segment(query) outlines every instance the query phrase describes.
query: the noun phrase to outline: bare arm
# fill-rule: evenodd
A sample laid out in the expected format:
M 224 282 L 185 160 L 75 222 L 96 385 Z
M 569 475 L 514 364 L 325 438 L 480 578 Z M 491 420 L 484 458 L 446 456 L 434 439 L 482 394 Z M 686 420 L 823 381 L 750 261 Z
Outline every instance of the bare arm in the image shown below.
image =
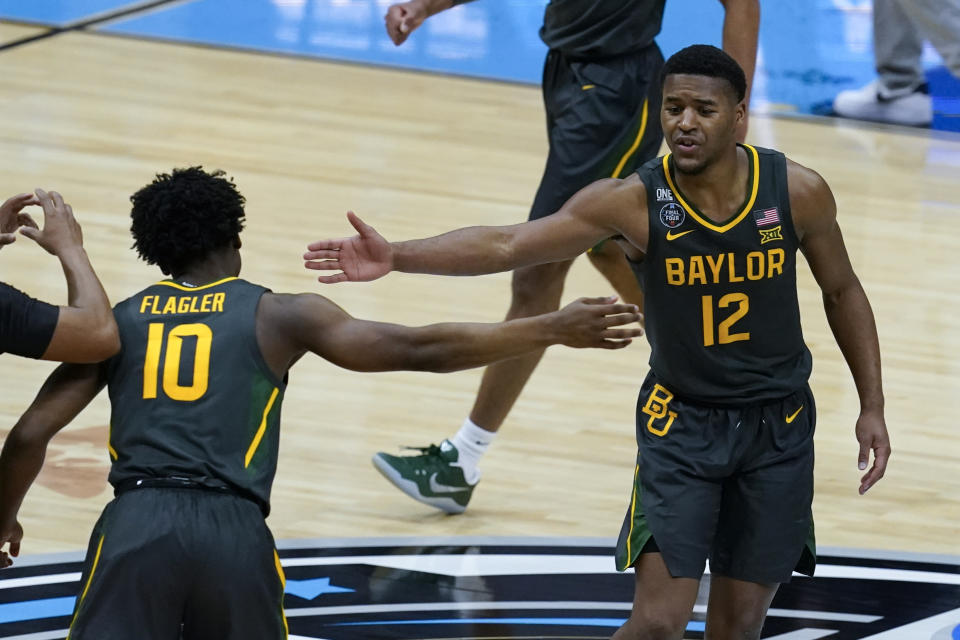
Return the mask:
M 745 101 L 749 111 L 749 107 L 755 69 L 760 16 L 759 0 L 719 0 L 724 5 L 725 11 L 722 38 L 722 45 L 725 52 L 735 59 L 744 71 L 747 83 L 747 90 Z M 743 127 L 739 132 L 739 138 L 742 143 L 747 131 L 746 118 Z
M 452 275 L 472 275 L 513 270 L 519 267 L 574 258 L 601 240 L 621 234 L 639 247 L 646 247 L 645 190 L 636 175 L 626 179 L 606 179 L 595 182 L 578 192 L 553 215 L 521 224 L 496 227 L 468 227 L 430 238 L 390 243 L 351 213 L 350 220 L 359 233 L 355 237 L 313 242 L 304 256 L 306 268 L 318 270 L 342 270 L 337 274 L 318 278 L 325 283 L 374 280 L 393 270 L 406 272 Z
M 448 9 L 458 4 L 462 4 L 473 0 L 411 0 L 411 1 L 391 5 L 385 16 L 386 29 L 389 36 L 395 45 L 400 45 L 405 41 L 412 31 L 419 27 L 426 18 Z
M 411 370 L 445 372 L 480 366 L 557 344 L 579 347 L 621 348 L 630 343 L 630 339 L 643 334 L 639 328 L 621 329 L 612 327 L 637 321 L 640 317 L 634 305 L 614 304 L 612 299 L 581 299 L 554 313 L 493 324 L 477 323 L 443 323 L 420 327 L 413 327 L 356 319 L 328 299 L 314 294 L 287 295 L 265 294 L 258 310 L 258 342 L 271 368 L 280 376 L 305 351 L 310 351 L 342 367 L 359 371 Z
M 836 218 L 836 205 L 830 189 L 818 174 L 791 161 L 788 171 L 791 208 L 803 252 L 821 289 L 827 318 L 838 345 L 851 371 L 859 396 L 861 407 L 856 432 L 860 447 L 858 466 L 862 471 L 867 468 L 870 449 L 874 451 L 874 465 L 861 479 L 860 494 L 864 493 L 883 476 L 891 451 L 884 416 L 884 400 L 882 388 L 879 342 L 874 318 L 868 299 L 851 265 Z
M 42 230 L 28 217 L 20 232 L 35 241 L 48 252 L 58 257 L 63 268 L 68 290 L 68 305 L 61 307 L 54 334 L 41 359 L 74 362 L 99 362 L 116 353 L 120 347 L 119 336 L 108 298 L 82 246 L 82 231 L 74 216 L 71 208 L 58 193 L 36 190 L 37 197 L 44 210 L 44 226 Z
M 8 555 L 18 556 L 22 531 L 17 519 L 17 514 L 27 492 L 41 469 L 49 440 L 71 421 L 99 392 L 105 384 L 104 364 L 64 365 L 58 367 L 45 382 L 37 396 L 6 438 L 0 458 L 0 547 L 9 543 L 9 551 L 0 551 L 0 567 L 10 566 L 11 562 Z

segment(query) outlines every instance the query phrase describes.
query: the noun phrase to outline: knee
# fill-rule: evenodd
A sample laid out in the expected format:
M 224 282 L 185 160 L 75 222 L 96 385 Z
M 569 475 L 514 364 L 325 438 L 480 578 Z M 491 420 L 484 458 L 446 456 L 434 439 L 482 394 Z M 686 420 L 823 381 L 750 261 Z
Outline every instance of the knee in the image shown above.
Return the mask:
M 722 616 L 714 616 L 712 611 L 707 626 L 705 636 L 706 640 L 759 640 L 764 622 L 765 616 L 762 612 L 747 610 L 725 612 Z
M 689 613 L 682 614 L 663 608 L 658 609 L 634 610 L 624 627 L 623 640 L 678 640 L 682 638 L 688 622 Z
M 513 272 L 512 285 L 512 308 L 517 311 L 528 311 L 533 314 L 554 310 L 558 307 L 560 298 L 562 294 L 564 281 L 572 262 L 567 261 L 520 268 Z

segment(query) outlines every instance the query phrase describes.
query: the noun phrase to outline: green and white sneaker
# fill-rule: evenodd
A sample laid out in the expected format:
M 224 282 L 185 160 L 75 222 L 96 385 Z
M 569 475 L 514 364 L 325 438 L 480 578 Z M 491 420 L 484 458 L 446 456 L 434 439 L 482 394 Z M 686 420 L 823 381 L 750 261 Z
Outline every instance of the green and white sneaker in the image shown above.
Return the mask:
M 372 457 L 372 463 L 381 474 L 399 489 L 415 500 L 451 514 L 455 514 L 464 512 L 477 483 L 469 484 L 466 480 L 462 468 L 456 464 L 459 458 L 459 450 L 448 440 L 443 440 L 439 446 L 432 444 L 427 447 L 404 447 L 420 451 L 420 455 L 406 456 L 395 456 L 380 451 Z

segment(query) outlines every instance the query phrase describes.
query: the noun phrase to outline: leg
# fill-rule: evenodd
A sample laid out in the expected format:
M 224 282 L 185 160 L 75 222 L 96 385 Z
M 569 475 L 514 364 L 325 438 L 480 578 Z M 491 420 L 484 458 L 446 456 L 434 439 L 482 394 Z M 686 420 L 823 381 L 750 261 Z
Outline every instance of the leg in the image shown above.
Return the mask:
M 903 13 L 909 16 L 922 35 L 928 39 L 944 60 L 945 66 L 955 77 L 960 78 L 960 0 L 899 0 Z
M 497 432 L 544 354 L 540 351 L 529 355 L 494 364 L 486 368 L 470 417 L 474 423 L 489 431 Z M 513 273 L 511 306 L 506 316 L 508 320 L 546 313 L 558 309 L 565 279 L 572 262 L 562 262 L 521 268 Z
M 643 293 L 623 251 L 613 241 L 606 241 L 588 251 L 587 255 L 591 263 L 608 281 L 624 302 L 638 305 L 642 312 L 643 306 Z
M 641 553 L 634 565 L 636 574 L 634 603 L 629 619 L 612 636 L 612 640 L 678 640 L 682 638 L 696 600 L 699 580 L 691 578 L 675 578 L 671 576 L 660 553 Z
M 779 586 L 777 583 L 766 584 L 743 581 L 724 576 L 714 575 L 711 580 L 706 626 L 705 640 L 759 640 L 766 613 Z
M 922 35 L 898 0 L 874 0 L 874 51 L 876 68 L 880 81 L 880 94 L 886 98 L 898 97 L 912 93 L 925 82 L 921 62 L 923 39 Z

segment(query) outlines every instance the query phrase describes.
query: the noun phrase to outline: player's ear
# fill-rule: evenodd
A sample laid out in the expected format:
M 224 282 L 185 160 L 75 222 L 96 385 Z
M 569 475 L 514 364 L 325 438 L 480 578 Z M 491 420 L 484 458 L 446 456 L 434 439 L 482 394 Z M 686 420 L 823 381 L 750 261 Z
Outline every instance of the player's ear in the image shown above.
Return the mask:
M 238 234 L 235 238 L 233 245 L 233 248 L 238 249 L 242 248 L 242 242 L 239 235 Z

